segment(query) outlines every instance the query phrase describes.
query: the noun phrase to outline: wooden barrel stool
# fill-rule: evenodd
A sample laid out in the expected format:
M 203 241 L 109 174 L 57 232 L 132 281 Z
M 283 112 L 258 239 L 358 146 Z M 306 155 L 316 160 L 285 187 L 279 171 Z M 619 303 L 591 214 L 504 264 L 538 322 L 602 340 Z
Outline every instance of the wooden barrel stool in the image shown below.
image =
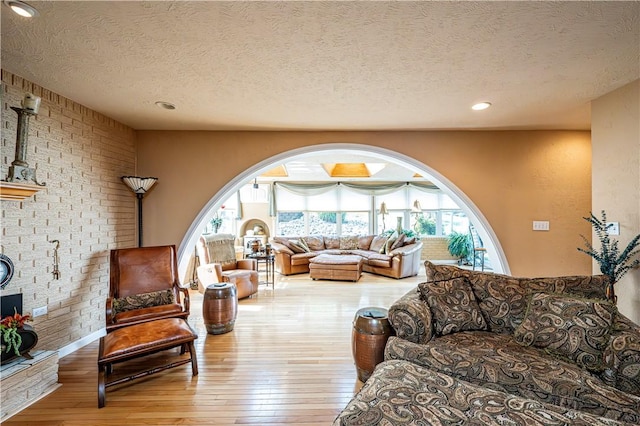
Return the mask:
M 205 290 L 202 307 L 203 307 L 203 316 L 205 325 L 208 333 L 214 335 L 227 333 L 233 330 L 234 325 L 237 315 L 237 289 L 234 283 L 221 283 L 209 285 Z
M 375 307 L 367 307 L 358 310 L 354 318 L 352 336 L 352 351 L 355 362 L 358 378 L 360 381 L 365 382 L 372 374 L 377 364 L 384 360 L 384 351 L 388 338 L 395 333 L 388 320 L 388 310 L 383 308 Z

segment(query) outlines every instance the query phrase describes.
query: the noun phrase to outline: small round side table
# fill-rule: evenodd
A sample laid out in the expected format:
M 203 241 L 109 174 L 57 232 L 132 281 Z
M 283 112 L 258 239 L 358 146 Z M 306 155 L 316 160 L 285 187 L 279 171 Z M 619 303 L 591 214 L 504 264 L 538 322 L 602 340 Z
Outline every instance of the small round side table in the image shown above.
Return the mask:
M 384 308 L 374 307 L 360 308 L 356 313 L 353 324 L 352 339 L 352 351 L 356 367 L 358 378 L 361 382 L 365 382 L 372 374 L 377 364 L 384 360 L 384 349 L 388 339 L 391 335 L 395 334 L 388 319 L 388 310 Z
M 204 294 L 202 307 L 205 326 L 209 334 L 223 334 L 232 331 L 234 326 L 237 315 L 237 289 L 234 283 L 227 283 L 212 284 L 207 287 Z

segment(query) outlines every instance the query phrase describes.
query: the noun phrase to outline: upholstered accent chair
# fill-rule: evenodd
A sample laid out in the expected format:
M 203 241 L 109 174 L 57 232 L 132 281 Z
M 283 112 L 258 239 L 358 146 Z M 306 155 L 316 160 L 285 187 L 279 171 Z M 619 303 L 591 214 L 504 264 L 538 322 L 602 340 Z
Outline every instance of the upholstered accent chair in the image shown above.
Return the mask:
M 189 293 L 186 287 L 181 286 L 178 276 L 177 259 L 177 253 L 174 245 L 119 249 L 110 250 L 110 279 L 109 294 L 106 301 L 106 329 L 108 333 L 120 328 L 153 320 L 168 318 L 181 318 L 186 319 L 189 315 L 190 304 Z
M 237 260 L 235 250 L 235 237 L 230 234 L 207 234 L 200 237 L 198 247 L 198 253 L 200 257 L 202 266 L 197 268 L 198 278 L 205 290 L 208 285 L 220 282 L 227 282 L 234 283 L 237 288 L 237 295 L 238 299 L 245 298 L 257 293 L 259 283 L 257 267 L 257 261 L 254 259 L 243 259 Z

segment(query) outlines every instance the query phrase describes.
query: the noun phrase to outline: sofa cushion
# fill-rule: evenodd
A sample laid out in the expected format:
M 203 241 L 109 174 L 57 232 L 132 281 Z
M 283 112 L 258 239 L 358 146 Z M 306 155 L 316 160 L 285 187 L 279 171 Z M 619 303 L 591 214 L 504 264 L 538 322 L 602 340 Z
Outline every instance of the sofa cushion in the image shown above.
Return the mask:
M 290 261 L 292 266 L 302 265 L 306 265 L 309 263 L 309 259 L 310 259 L 318 255 L 317 253 L 313 252 L 303 252 L 305 253 L 300 253 L 292 255 Z
M 423 299 L 429 307 L 433 318 L 434 329 L 437 335 L 444 335 L 467 330 L 487 330 L 487 325 L 481 313 L 468 281 L 464 278 L 458 278 L 437 283 L 427 282 L 419 284 L 419 290 Z
M 551 354 L 566 359 L 592 371 L 602 371 L 605 367 L 603 361 L 603 352 L 608 342 L 614 317 L 616 310 L 614 305 L 608 301 L 583 299 L 565 295 L 540 293 L 534 293 L 530 297 L 525 317 L 521 325 L 515 330 L 514 337 L 517 342 L 526 346 L 533 346 L 544 349 Z
M 312 251 L 320 251 L 325 249 L 324 239 L 323 236 L 309 236 L 302 238 L 306 243 L 307 247 Z
M 482 331 L 466 331 L 435 338 L 424 344 L 413 343 L 393 336 L 389 338 L 385 348 L 385 360 L 396 359 L 403 359 L 469 382 L 493 389 L 528 398 L 635 424 L 640 424 L 640 398 L 608 386 L 595 375 L 573 363 L 549 356 L 542 349 L 518 344 L 512 336 Z
M 373 238 L 369 250 L 379 253 L 383 253 L 385 245 L 388 238 L 388 236 L 384 235 L 378 235 Z
M 157 306 L 174 304 L 175 296 L 172 289 L 165 289 L 167 290 L 156 291 L 132 295 L 121 298 L 113 298 L 112 305 L 113 314 L 115 315 L 121 312 Z
M 371 266 L 386 267 L 390 267 L 392 263 L 392 256 L 385 254 L 371 252 L 367 257 L 366 255 L 367 263 Z
M 308 252 L 310 251 L 303 239 L 292 239 L 288 241 L 289 248 L 295 253 L 303 253 Z
M 358 237 L 357 249 L 362 250 L 370 250 L 370 247 L 374 237 L 374 235 L 363 235 Z
M 340 239 L 340 247 L 338 247 L 342 250 L 354 250 L 358 248 L 358 243 L 359 237 L 357 236 L 341 236 Z
M 340 249 L 340 238 L 336 236 L 324 236 L 324 241 L 326 250 L 327 249 Z

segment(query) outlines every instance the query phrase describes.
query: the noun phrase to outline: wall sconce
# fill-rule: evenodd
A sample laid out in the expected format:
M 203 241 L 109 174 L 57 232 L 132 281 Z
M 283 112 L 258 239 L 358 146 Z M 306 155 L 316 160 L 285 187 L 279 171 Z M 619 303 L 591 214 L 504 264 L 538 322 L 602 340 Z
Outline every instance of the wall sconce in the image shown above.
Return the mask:
M 415 200 L 412 207 L 411 213 L 415 215 L 414 231 L 418 234 L 419 234 L 418 229 L 418 221 L 419 217 L 423 214 L 422 208 L 419 201 Z
M 41 98 L 30 93 L 26 93 L 22 102 L 22 107 L 11 107 L 18 115 L 15 157 L 9 168 L 7 182 L 24 183 L 34 182 L 40 186 L 46 186 L 46 183 L 41 183 L 37 181 L 35 168 L 30 167 L 26 160 L 29 125 L 29 120 L 31 116 L 37 116 L 40 105 Z
M 121 180 L 136 194 L 138 201 L 138 247 L 142 247 L 142 200 L 145 193 L 157 182 L 158 178 L 154 177 L 121 176 Z
M 382 221 L 383 227 L 382 232 L 383 230 L 383 233 L 386 228 L 385 220 L 385 216 L 389 214 L 386 206 L 385 202 L 382 202 L 379 211 L 379 213 L 382 217 Z

